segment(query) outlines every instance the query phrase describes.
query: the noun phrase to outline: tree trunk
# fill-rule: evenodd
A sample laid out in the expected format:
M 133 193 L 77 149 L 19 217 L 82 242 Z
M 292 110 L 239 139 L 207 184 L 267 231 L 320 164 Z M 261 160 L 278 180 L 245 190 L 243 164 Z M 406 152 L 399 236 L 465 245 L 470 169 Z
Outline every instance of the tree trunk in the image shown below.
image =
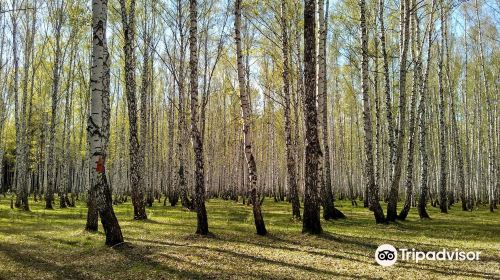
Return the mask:
M 195 195 L 194 204 L 197 214 L 197 228 L 196 233 L 202 235 L 208 235 L 208 225 L 207 214 L 205 206 L 205 189 L 204 164 L 203 143 L 199 128 L 199 124 L 200 120 L 198 116 L 198 68 L 197 31 L 197 0 L 190 0 L 190 28 L 189 32 L 190 62 L 190 81 L 191 103 L 191 129 L 194 153 L 195 155 Z
M 168 164 L 167 171 L 167 187 L 168 199 L 171 206 L 175 206 L 178 202 L 178 191 L 176 185 L 177 184 L 173 184 L 173 168 L 174 164 L 173 160 L 174 148 L 174 117 L 175 115 L 174 96 L 175 82 L 172 90 L 170 93 L 172 100 L 170 101 L 168 121 L 168 137 L 169 145 L 167 155 L 167 160 Z
M 389 199 L 387 209 L 387 221 L 395 221 L 397 216 L 397 204 L 399 197 L 399 186 L 402 169 L 404 144 L 406 123 L 406 89 L 407 57 L 410 35 L 409 31 L 410 13 L 410 0 L 405 0 L 401 2 L 401 16 L 400 20 L 401 24 L 400 39 L 400 49 L 399 84 L 399 115 L 398 128 L 395 134 L 397 140 L 395 150 L 396 148 L 392 173 L 392 177 L 389 195 Z
M 21 131 L 21 127 L 19 107 L 19 59 L 17 37 L 18 27 L 16 7 L 17 1 L 14 0 L 12 4 L 13 10 L 13 14 L 11 15 L 12 25 L 12 36 L 13 40 L 12 44 L 13 66 L 13 76 L 14 106 L 14 114 L 16 133 L 16 148 L 20 147 L 21 133 L 17 133 Z M 16 176 L 18 172 L 18 165 L 19 161 L 18 159 L 20 155 L 18 148 L 16 151 L 16 158 L 14 178 L 14 182 L 11 186 L 11 192 L 17 192 L 18 190 Z M 16 200 L 16 207 L 20 207 L 20 200 Z M 13 197 L 10 199 L 13 200 Z
M 391 181 L 392 171 L 394 162 L 395 154 L 395 134 L 394 132 L 395 128 L 392 111 L 391 86 L 389 70 L 389 60 L 387 52 L 385 32 L 384 11 L 385 4 L 384 0 L 379 0 L 379 14 L 378 18 L 380 23 L 380 38 L 383 61 L 384 83 L 385 107 L 387 121 L 388 135 L 389 157 L 389 181 Z
M 29 72 L 34 44 L 34 30 L 29 28 L 28 26 L 25 38 L 24 59 L 24 67 L 23 88 L 22 101 L 18 106 L 22 107 L 20 114 L 18 117 L 20 124 L 20 128 L 17 132 L 19 135 L 19 146 L 15 146 L 18 150 L 16 156 L 18 182 L 17 183 L 18 190 L 16 202 L 16 207 L 21 207 L 24 211 L 29 211 L 29 203 L 28 199 L 29 195 L 28 165 L 29 141 L 29 136 L 27 132 L 28 118 L 27 113 L 28 101 L 28 92 Z M 27 22 L 31 21 L 28 16 Z M 34 17 L 32 20 L 34 23 Z M 18 100 L 14 101 L 18 103 Z
M 52 76 L 53 83 L 52 88 L 52 110 L 49 134 L 48 159 L 48 168 L 47 172 L 48 180 L 47 190 L 45 195 L 46 209 L 53 209 L 52 203 L 54 199 L 55 184 L 56 176 L 56 170 L 57 164 L 55 159 L 56 125 L 58 96 L 59 92 L 60 72 L 61 65 L 60 61 L 61 57 L 61 32 L 63 21 L 63 6 L 64 2 L 62 2 L 60 7 L 57 7 L 56 21 L 53 27 L 55 31 L 55 58 Z
M 369 206 L 374 213 L 376 223 L 384 223 L 385 221 L 384 213 L 379 201 L 379 191 L 375 181 L 373 151 L 373 137 L 371 115 L 371 109 L 369 96 L 368 57 L 368 39 L 366 21 L 366 4 L 365 0 L 360 0 L 360 15 L 361 35 L 362 57 L 361 73 L 362 79 L 363 107 L 364 130 L 365 134 L 365 175 L 367 183 Z
M 451 69 L 450 66 L 450 57 L 448 43 L 448 36 L 447 25 L 448 19 L 446 16 L 444 29 L 445 41 L 446 63 L 445 65 L 446 69 L 447 89 L 450 94 L 450 101 L 451 119 L 452 131 L 451 135 L 453 138 L 453 144 L 455 148 L 456 153 L 457 165 L 458 179 L 457 183 L 460 190 L 460 195 L 462 210 L 467 212 L 468 208 L 467 207 L 465 190 L 466 188 L 465 184 L 465 180 L 464 159 L 462 153 L 462 147 L 460 138 L 460 134 L 457 117 L 456 113 L 455 102 L 456 101 L 454 91 L 452 88 L 452 82 L 450 74 Z M 457 93 L 458 96 L 458 90 Z
M 480 56 L 482 75 L 486 98 L 487 104 L 488 135 L 488 175 L 489 179 L 488 186 L 488 192 L 489 206 L 490 212 L 493 212 L 496 207 L 495 192 L 495 177 L 494 173 L 495 171 L 494 162 L 495 160 L 493 150 L 493 126 L 494 120 L 492 116 L 493 113 L 492 108 L 489 85 L 485 65 L 484 50 L 482 37 L 481 22 L 479 16 L 479 9 L 478 2 L 479 1 L 475 0 L 475 9 L 478 25 L 479 33 L 478 31 L 479 40 Z
M 344 214 L 335 208 L 333 200 L 331 176 L 330 151 L 328 138 L 328 103 L 327 80 L 326 53 L 328 11 L 329 1 L 327 0 L 326 7 L 326 11 L 324 11 L 324 0 L 319 0 L 318 8 L 319 20 L 319 27 L 318 70 L 318 108 L 319 112 L 318 122 L 319 128 L 322 133 L 322 141 L 324 153 L 322 158 L 320 160 L 322 181 L 322 196 L 323 216 L 325 220 L 340 218 L 345 218 Z
M 296 169 L 294 151 L 294 146 L 292 142 L 291 114 L 290 83 L 289 75 L 290 73 L 289 60 L 288 29 L 286 0 L 281 0 L 281 14 L 282 36 L 283 67 L 283 93 L 285 100 L 284 114 L 285 122 L 285 136 L 286 154 L 287 180 L 289 191 L 290 199 L 292 206 L 292 217 L 299 220 L 301 219 L 300 208 L 300 203 L 298 195 L 298 189 L 296 175 Z
M 178 173 L 179 183 L 181 202 L 182 206 L 191 210 L 193 207 L 192 203 L 188 195 L 188 188 L 186 180 L 186 166 L 186 150 L 185 146 L 188 140 L 185 107 L 185 79 L 184 75 L 185 49 L 185 42 L 184 21 L 182 7 L 183 3 L 179 0 L 177 2 L 177 25 L 179 29 L 178 31 L 180 36 L 180 53 L 178 74 L 177 78 L 179 98 L 178 113 L 178 130 L 179 134 L 178 139 L 178 148 L 179 168 Z
M 419 215 L 421 219 L 430 218 L 426 210 L 427 196 L 429 192 L 428 179 L 428 165 L 427 136 L 427 126 L 426 121 L 427 115 L 426 111 L 427 107 L 428 81 L 432 50 L 432 40 L 434 25 L 434 16 L 437 0 L 432 0 L 432 8 L 429 21 L 429 26 L 427 34 L 428 45 L 427 52 L 427 59 L 425 72 L 422 83 L 418 110 L 419 126 L 419 149 L 421 161 L 420 195 L 417 206 Z
M 319 141 L 317 124 L 318 120 L 316 101 L 317 96 L 316 91 L 316 28 L 316 0 L 305 0 L 304 15 L 304 83 L 305 87 L 304 96 L 305 134 L 306 149 L 305 168 L 305 184 L 304 205 L 303 224 L 302 233 L 320 234 L 322 231 L 320 220 L 320 214 L 318 188 L 320 181 L 318 170 L 319 161 L 322 155 Z
M 250 183 L 251 202 L 253 206 L 253 213 L 257 234 L 266 236 L 267 232 L 261 210 L 261 206 L 257 198 L 257 171 L 255 158 L 252 149 L 252 132 L 251 130 L 252 120 L 250 103 L 245 80 L 245 73 L 243 63 L 243 59 L 241 43 L 241 37 L 240 33 L 241 27 L 241 0 L 235 0 L 235 23 L 234 21 L 237 63 L 237 67 L 241 106 L 243 118 L 244 148 L 245 156 L 248 167 L 248 175 Z
M 441 32 L 440 44 L 438 46 L 439 57 L 438 58 L 438 75 L 439 97 L 439 134 L 440 156 L 440 169 L 439 192 L 439 204 L 441 213 L 447 213 L 448 208 L 447 199 L 447 159 L 446 136 L 445 107 L 445 102 L 443 80 L 443 73 L 444 39 L 444 7 L 443 0 L 441 0 L 440 4 Z
M 134 208 L 134 219 L 139 220 L 147 219 L 144 197 L 144 187 L 143 168 L 144 160 L 141 151 L 140 144 L 138 140 L 137 119 L 137 108 L 135 91 L 136 87 L 135 74 L 136 61 L 134 52 L 135 36 L 135 0 L 130 1 L 130 8 L 128 14 L 127 11 L 125 0 L 120 0 L 122 22 L 124 35 L 125 70 L 126 81 L 125 82 L 125 89 L 127 100 L 129 122 L 130 162 L 130 183 L 132 191 L 132 201 Z
M 105 169 L 105 164 L 107 152 L 107 139 L 109 139 L 109 90 L 110 76 L 109 67 L 110 59 L 107 46 L 106 34 L 107 12 L 107 0 L 93 0 L 92 5 L 92 17 L 93 41 L 92 50 L 91 87 L 91 104 L 88 122 L 88 140 L 90 148 L 91 166 L 91 187 L 96 196 L 97 208 L 99 213 L 106 237 L 106 245 L 113 246 L 123 242 L 123 238 L 120 226 L 113 210 L 111 189 L 107 183 Z
M 397 218 L 401 220 L 405 220 L 410 210 L 413 197 L 413 183 L 414 179 L 413 175 L 414 165 L 415 138 L 416 116 L 416 108 L 420 85 L 421 70 L 421 56 L 420 39 L 419 18 L 415 11 L 411 16 L 410 20 L 412 36 L 412 58 L 414 66 L 413 76 L 412 93 L 410 107 L 409 129 L 408 136 L 409 140 L 408 145 L 408 153 L 406 175 L 406 196 L 403 207 Z M 415 0 L 412 0 L 411 4 L 413 7 L 416 5 Z
M 148 163 L 149 159 L 154 156 L 150 152 L 150 139 L 148 130 L 151 125 L 149 119 L 148 112 L 153 104 L 149 103 L 150 93 L 150 73 L 149 69 L 150 59 L 150 50 L 151 36 L 148 30 L 144 30 L 143 39 L 144 48 L 143 57 L 140 96 L 140 110 L 139 108 L 140 116 L 140 130 L 139 134 L 140 138 L 139 147 L 140 158 L 142 162 L 140 166 L 142 168 L 139 172 L 143 181 L 143 189 L 146 193 L 146 203 L 148 206 L 152 206 L 152 200 L 153 200 L 150 187 L 152 187 L 151 180 L 151 175 Z

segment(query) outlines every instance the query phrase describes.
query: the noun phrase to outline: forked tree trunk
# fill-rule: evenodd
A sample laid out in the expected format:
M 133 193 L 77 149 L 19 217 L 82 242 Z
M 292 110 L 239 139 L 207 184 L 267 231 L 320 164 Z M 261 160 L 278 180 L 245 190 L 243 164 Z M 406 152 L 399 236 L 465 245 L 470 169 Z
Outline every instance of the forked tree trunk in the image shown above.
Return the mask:
M 365 0 L 360 0 L 360 15 L 361 35 L 362 57 L 361 73 L 362 79 L 363 109 L 364 128 L 365 136 L 365 174 L 368 192 L 369 207 L 374 213 L 376 223 L 385 223 L 385 218 L 384 213 L 379 201 L 379 191 L 375 181 L 373 151 L 373 136 L 371 116 L 371 110 L 369 94 L 368 59 L 368 39 L 366 21 L 366 4 Z
M 235 0 L 235 23 L 234 21 L 237 63 L 237 67 L 241 106 L 243 118 L 244 150 L 248 168 L 248 174 L 250 185 L 250 197 L 253 209 L 253 213 L 257 234 L 266 236 L 267 232 L 261 210 L 261 206 L 257 194 L 257 174 L 256 161 L 252 149 L 252 134 L 251 127 L 252 123 L 250 103 L 246 85 L 241 42 L 241 36 L 240 32 L 241 28 L 241 0 Z
M 397 204 L 399 197 L 399 186 L 402 170 L 404 144 L 406 123 L 406 89 L 407 57 L 410 35 L 409 31 L 410 15 L 410 0 L 405 0 L 401 2 L 401 15 L 400 19 L 401 23 L 400 38 L 400 53 L 399 86 L 399 113 L 398 128 L 395 134 L 396 138 L 395 147 L 394 162 L 393 166 L 387 211 L 387 221 L 395 221 L 397 216 Z
M 305 134 L 305 139 L 306 145 L 305 150 L 305 184 L 304 205 L 303 224 L 302 233 L 320 234 L 322 231 L 320 220 L 320 210 L 318 190 L 320 179 L 318 172 L 318 166 L 322 155 L 318 135 L 318 118 L 316 102 L 317 97 L 316 90 L 316 23 L 316 0 L 305 0 L 304 13 L 304 83 L 305 87 L 304 96 Z
M 412 91 L 410 110 L 409 129 L 408 136 L 409 140 L 408 145 L 408 153 L 406 173 L 406 179 L 405 183 L 406 187 L 406 196 L 403 207 L 397 219 L 405 220 L 410 210 L 413 197 L 413 183 L 414 179 L 413 175 L 414 167 L 415 138 L 416 118 L 416 108 L 418 95 L 420 91 L 421 81 L 420 83 L 421 75 L 421 54 L 420 39 L 419 18 L 415 11 L 411 16 L 410 22 L 412 35 L 412 62 L 414 65 Z M 415 0 L 412 0 L 410 5 L 415 6 Z
M 112 193 L 106 179 L 105 166 L 107 151 L 107 140 L 109 136 L 109 94 L 110 72 L 109 67 L 110 59 L 107 46 L 106 34 L 107 12 L 107 0 L 92 0 L 92 37 L 93 41 L 92 48 L 92 64 L 90 78 L 91 84 L 91 102 L 88 123 L 88 140 L 90 149 L 91 175 L 91 187 L 96 197 L 97 206 L 106 237 L 106 245 L 113 246 L 123 242 L 123 236 L 112 206 Z

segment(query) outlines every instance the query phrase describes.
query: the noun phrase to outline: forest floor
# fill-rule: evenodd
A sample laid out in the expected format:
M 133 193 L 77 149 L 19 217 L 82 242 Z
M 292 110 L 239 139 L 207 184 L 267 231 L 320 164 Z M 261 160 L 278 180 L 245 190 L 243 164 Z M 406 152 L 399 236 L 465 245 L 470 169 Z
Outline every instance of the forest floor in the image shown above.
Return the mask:
M 194 234 L 196 226 L 196 213 L 187 211 L 179 207 L 165 207 L 158 203 L 147 209 L 149 221 L 133 221 L 130 203 L 115 206 L 126 243 L 114 249 L 105 246 L 101 225 L 98 233 L 91 234 L 83 231 L 86 219 L 86 209 L 80 200 L 78 207 L 48 211 L 43 209 L 44 202 L 31 203 L 32 212 L 10 210 L 10 198 L 0 197 L 0 279 L 237 279 L 327 279 L 346 278 L 375 279 L 402 278 L 406 279 L 481 278 L 500 278 L 500 211 L 489 213 L 486 208 L 471 212 L 462 212 L 458 206 L 453 207 L 449 214 L 440 214 L 436 209 L 429 206 L 431 220 L 420 220 L 414 208 L 406 221 L 387 225 L 375 225 L 372 213 L 362 207 L 352 207 L 349 201 L 337 201 L 338 208 L 346 214 L 347 219 L 328 222 L 322 221 L 324 235 L 314 236 L 301 234 L 301 222 L 291 221 L 291 209 L 289 203 L 276 203 L 267 198 L 262 209 L 269 235 L 264 237 L 255 235 L 251 208 L 231 201 L 211 200 L 207 203 L 210 230 L 212 234 L 208 237 L 201 237 Z M 374 253 L 377 247 L 385 242 L 399 248 L 413 248 L 424 251 L 454 250 L 481 251 L 480 261 L 399 261 L 393 266 L 384 268 L 374 261 Z

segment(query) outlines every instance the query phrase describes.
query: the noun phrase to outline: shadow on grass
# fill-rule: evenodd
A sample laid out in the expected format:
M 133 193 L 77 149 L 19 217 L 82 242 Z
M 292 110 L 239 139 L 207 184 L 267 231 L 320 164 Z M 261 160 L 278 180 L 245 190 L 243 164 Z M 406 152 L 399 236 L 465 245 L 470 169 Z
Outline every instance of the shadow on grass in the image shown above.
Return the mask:
M 150 267 L 156 269 L 160 270 L 184 279 L 201 279 L 214 278 L 209 274 L 200 273 L 195 271 L 182 269 L 178 267 L 171 267 L 164 264 L 150 257 L 152 251 L 148 248 L 137 244 L 133 244 L 126 242 L 121 245 L 114 248 L 116 252 L 123 256 L 130 262 L 135 263 L 139 263 Z M 181 261 L 176 259 L 175 261 Z
M 279 266 L 288 268 L 301 270 L 307 272 L 323 275 L 328 275 L 334 277 L 344 277 L 360 279 L 381 279 L 379 278 L 375 278 L 358 275 L 344 273 L 340 273 L 323 269 L 316 268 L 300 264 L 292 263 L 285 262 L 259 256 L 251 255 L 240 252 L 219 248 L 214 248 L 205 246 L 190 244 L 186 243 L 182 244 L 172 242 L 162 241 L 156 241 L 140 239 L 128 239 L 137 242 L 144 243 L 159 247 L 163 246 L 176 247 L 184 247 L 200 249 L 204 251 L 211 251 L 215 252 L 219 255 L 225 255 L 230 256 L 236 258 L 240 260 L 247 260 L 252 262 L 256 262 L 266 264 L 271 264 Z M 268 277 L 265 275 L 258 275 L 261 277 Z M 354 259 L 352 260 L 359 261 Z
M 39 257 L 24 251 L 18 246 L 4 244 L 0 243 L 0 252 L 4 253 L 4 254 L 14 262 L 19 263 L 23 267 L 27 267 L 39 271 L 43 271 L 51 273 L 54 275 L 54 279 L 88 279 L 89 277 L 76 269 L 76 268 L 66 263 L 62 265 L 47 261 Z

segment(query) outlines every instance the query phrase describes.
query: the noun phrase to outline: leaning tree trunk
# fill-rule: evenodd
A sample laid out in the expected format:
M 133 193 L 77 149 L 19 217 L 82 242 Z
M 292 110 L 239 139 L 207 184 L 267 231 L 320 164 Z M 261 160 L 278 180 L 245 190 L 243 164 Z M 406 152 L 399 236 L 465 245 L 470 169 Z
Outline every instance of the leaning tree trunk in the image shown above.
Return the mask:
M 294 219 L 301 220 L 300 205 L 296 175 L 296 168 L 294 152 L 294 146 L 292 142 L 291 114 L 290 83 L 289 73 L 290 75 L 289 58 L 288 31 L 286 7 L 286 0 L 282 0 L 281 3 L 282 45 L 283 59 L 283 93 L 285 100 L 284 114 L 285 120 L 285 136 L 287 171 L 287 176 L 290 199 L 292 206 L 292 215 Z
M 204 158 L 203 151 L 203 142 L 199 128 L 198 105 L 198 68 L 197 31 L 197 0 L 190 0 L 190 25 L 189 36 L 190 59 L 189 63 L 190 67 L 190 81 L 191 103 L 191 131 L 193 144 L 193 148 L 195 156 L 195 195 L 194 204 L 197 214 L 197 228 L 196 233 L 202 235 L 208 235 L 208 225 L 207 214 L 205 206 Z
M 129 129 L 130 171 L 130 183 L 132 191 L 132 201 L 134 209 L 134 219 L 139 220 L 147 219 L 144 197 L 144 179 L 142 174 L 144 161 L 141 152 L 141 148 L 138 140 L 137 117 L 137 109 L 135 89 L 136 89 L 135 72 L 136 63 L 134 51 L 135 29 L 135 0 L 130 1 L 130 9 L 128 13 L 127 12 L 125 0 L 120 0 L 122 22 L 124 35 L 125 70 L 126 81 L 125 82 L 125 89 L 127 100 L 129 123 Z
M 379 201 L 379 191 L 375 181 L 373 151 L 373 136 L 371 114 L 371 110 L 369 94 L 368 49 L 368 39 L 366 21 L 366 4 L 365 0 L 360 0 L 360 15 L 361 35 L 362 57 L 361 73 L 362 79 L 363 107 L 364 130 L 365 134 L 365 175 L 367 183 L 369 206 L 374 213 L 376 223 L 384 223 L 385 221 L 384 213 Z
M 252 123 L 250 103 L 245 80 L 245 73 L 243 63 L 243 59 L 241 43 L 241 37 L 240 33 L 241 27 L 241 0 L 235 0 L 235 23 L 234 21 L 237 63 L 237 67 L 241 106 L 243 118 L 244 148 L 245 156 L 248 167 L 248 174 L 250 182 L 250 186 L 251 202 L 253 206 L 253 213 L 257 234 L 266 236 L 267 232 L 261 210 L 261 206 L 257 196 L 257 172 L 256 163 L 252 149 L 252 134 L 251 127 Z
M 320 220 L 320 214 L 318 188 L 320 182 L 320 178 L 318 172 L 318 167 L 321 156 L 321 151 L 318 134 L 317 121 L 318 123 L 316 100 L 317 96 L 316 91 L 316 11 L 316 0 L 305 0 L 304 15 L 304 83 L 305 87 L 304 96 L 305 134 L 306 147 L 305 156 L 305 185 L 304 204 L 303 225 L 302 232 L 307 233 L 318 234 L 322 232 Z
M 106 237 L 106 245 L 113 246 L 123 242 L 123 236 L 112 206 L 112 193 L 106 179 L 105 166 L 107 147 L 107 140 L 109 137 L 109 94 L 110 72 L 109 67 L 110 59 L 107 46 L 106 33 L 107 11 L 107 0 L 93 0 L 92 5 L 92 25 L 93 33 L 91 78 L 91 104 L 88 121 L 88 140 L 90 148 L 91 168 L 91 186 L 96 196 L 97 206 Z

